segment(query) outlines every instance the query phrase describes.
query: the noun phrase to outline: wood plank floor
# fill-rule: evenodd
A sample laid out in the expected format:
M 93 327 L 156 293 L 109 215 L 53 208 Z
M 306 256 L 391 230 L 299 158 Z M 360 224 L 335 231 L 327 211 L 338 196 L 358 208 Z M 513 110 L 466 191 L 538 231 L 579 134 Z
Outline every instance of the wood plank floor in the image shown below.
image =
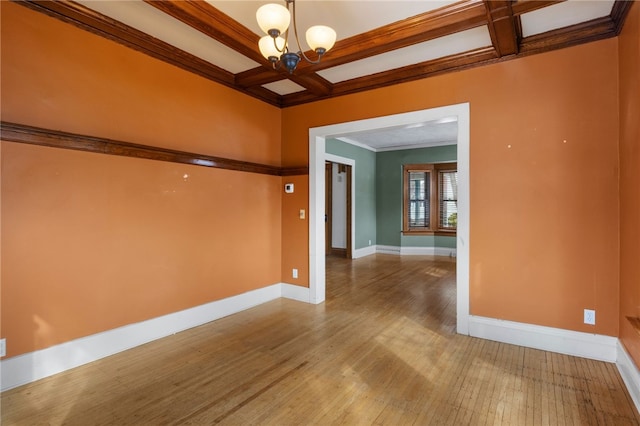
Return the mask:
M 289 300 L 277 300 L 252 309 L 1 394 L 2 425 L 62 424 L 75 425 L 322 425 L 331 424 L 360 425 L 639 425 L 640 420 L 615 365 L 467 337 L 455 334 L 455 264 L 451 259 L 414 256 L 373 255 L 353 261 L 328 257 L 326 303 L 316 306 Z

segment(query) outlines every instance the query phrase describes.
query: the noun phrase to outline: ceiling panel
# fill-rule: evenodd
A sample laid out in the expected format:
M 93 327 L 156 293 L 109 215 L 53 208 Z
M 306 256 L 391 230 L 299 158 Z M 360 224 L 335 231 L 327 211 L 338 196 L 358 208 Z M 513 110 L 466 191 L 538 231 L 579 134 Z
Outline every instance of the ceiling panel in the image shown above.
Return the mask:
M 109 1 L 97 0 L 79 0 L 78 3 L 118 21 L 203 59 L 210 63 L 234 74 L 254 68 L 261 65 L 254 61 L 183 23 L 175 19 L 142 1 L 136 0 L 113 0 Z
M 543 8 L 527 13 L 521 15 L 522 31 L 523 37 L 526 37 L 565 27 L 609 15 L 614 4 L 614 0 L 570 0 L 565 2 Z
M 376 152 L 446 145 L 457 144 L 458 125 L 456 117 L 446 117 L 442 119 L 426 122 L 400 126 L 395 126 L 379 129 L 352 133 L 334 136 L 334 138 L 351 144 L 369 149 Z
M 285 95 L 299 92 L 305 90 L 305 88 L 289 80 L 286 79 L 263 85 L 263 87 L 280 95 Z
M 394 69 L 443 57 L 484 47 L 491 46 L 491 38 L 486 25 L 472 29 L 393 51 L 317 72 L 323 77 L 333 83 L 344 81 L 370 74 Z
M 305 43 L 303 47 L 307 49 L 304 37 L 306 29 L 314 25 L 329 25 L 336 31 L 338 40 L 345 39 L 352 36 L 370 31 L 390 23 L 398 21 L 457 2 L 449 0 L 401 0 L 397 1 L 379 0 L 296 0 L 296 7 L 297 25 L 301 43 Z M 281 1 L 225 0 L 207 0 L 207 2 L 260 36 L 264 35 L 256 22 L 255 13 L 260 6 L 267 3 L 274 3 L 285 4 Z
M 431 76 L 437 74 L 548 51 L 616 36 L 622 28 L 632 2 L 623 0 L 516 0 L 441 0 L 296 0 L 298 27 L 305 50 L 304 32 L 310 25 L 325 24 L 336 29 L 338 41 L 318 65 L 302 61 L 291 75 L 284 69 L 275 70 L 262 57 L 257 46 L 260 33 L 255 17 L 257 7 L 268 2 L 287 3 L 279 0 L 162 0 L 99 0 L 63 1 L 41 0 L 16 2 L 22 6 L 30 8 L 109 39 L 278 107 L 286 107 Z

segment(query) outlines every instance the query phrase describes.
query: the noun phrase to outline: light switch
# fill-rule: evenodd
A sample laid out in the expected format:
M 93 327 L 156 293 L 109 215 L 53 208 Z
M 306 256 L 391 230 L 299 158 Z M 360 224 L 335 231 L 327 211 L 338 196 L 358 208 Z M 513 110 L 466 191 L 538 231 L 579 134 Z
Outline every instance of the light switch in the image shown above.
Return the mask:
M 305 209 L 300 209 L 299 214 L 299 218 L 301 219 L 305 219 L 306 214 Z

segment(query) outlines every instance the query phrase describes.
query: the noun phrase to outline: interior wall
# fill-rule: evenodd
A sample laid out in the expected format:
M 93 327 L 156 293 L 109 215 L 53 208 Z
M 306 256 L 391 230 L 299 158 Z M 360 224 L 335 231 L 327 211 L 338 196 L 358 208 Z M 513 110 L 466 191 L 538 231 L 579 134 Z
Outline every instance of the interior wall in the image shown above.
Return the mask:
M 377 240 L 376 233 L 376 188 L 375 183 L 376 175 L 375 152 L 335 139 L 327 139 L 325 150 L 327 153 L 354 160 L 356 165 L 355 171 L 352 177 L 355 182 L 355 191 L 352 195 L 354 204 L 355 214 L 355 218 L 353 226 L 355 226 L 355 249 L 357 250 L 371 245 L 375 245 Z
M 640 331 L 633 328 L 627 317 L 640 318 L 640 245 L 640 224 L 638 220 L 640 209 L 640 193 L 638 186 L 640 179 L 640 85 L 639 77 L 640 73 L 640 5 L 634 1 L 619 39 L 620 117 L 620 339 L 634 360 L 636 365 L 640 368 Z
M 476 315 L 613 336 L 618 334 L 618 198 L 617 189 L 618 151 L 617 39 L 609 39 L 557 51 L 429 78 L 413 82 L 284 109 L 282 164 L 308 163 L 308 128 L 468 102 L 471 109 L 470 176 L 470 313 Z M 308 232 L 303 238 L 288 243 L 283 250 L 283 261 L 308 247 Z M 583 325 L 584 308 L 597 310 L 597 325 Z
M 282 178 L 282 186 L 286 183 L 294 183 L 294 193 L 290 194 L 283 194 L 281 216 L 282 214 L 282 247 L 290 247 L 287 250 L 289 256 L 281 258 L 282 280 L 285 283 L 308 287 L 309 283 L 308 279 L 309 275 L 309 246 L 299 247 L 295 250 L 291 250 L 292 247 L 296 247 L 296 242 L 306 238 L 309 226 L 308 219 L 309 215 L 308 206 L 308 194 L 309 178 L 307 174 L 302 176 L 291 176 Z M 293 269 L 298 269 L 298 278 L 293 278 Z M 302 220 L 300 216 L 300 210 L 305 210 L 305 216 Z
M 2 337 L 7 339 L 7 353 L 9 357 L 281 282 L 282 223 L 287 221 L 281 216 L 283 178 L 264 175 L 2 142 L 1 218 L 2 244 Z M 2 120 L 40 127 L 280 166 L 280 110 L 217 84 L 11 2 L 1 2 Z
M 377 226 L 378 244 L 399 247 L 437 247 L 456 248 L 456 236 L 412 235 L 406 235 L 402 233 L 403 219 L 403 166 L 407 164 L 419 164 L 449 162 L 456 162 L 457 150 L 456 144 L 443 146 L 380 152 L 376 153 L 377 214 L 378 219 Z
M 618 227 L 631 233 L 626 217 L 638 209 L 623 206 L 618 214 L 618 134 L 631 130 L 629 156 L 637 154 L 632 124 L 618 126 L 618 40 L 612 39 L 281 110 L 10 2 L 1 2 L 2 120 L 273 165 L 296 166 L 308 163 L 308 128 L 465 102 L 471 104 L 471 314 L 617 336 L 619 321 L 619 274 L 624 275 L 623 291 L 638 295 L 632 260 L 638 252 L 618 242 Z M 189 167 L 187 171 L 165 164 L 50 149 L 2 142 L 2 337 L 7 337 L 9 356 L 233 294 L 288 279 L 288 267 L 298 267 L 301 277 L 294 283 L 308 286 L 308 222 L 299 218 L 299 209 L 308 209 L 308 176 L 278 178 Z M 223 210 L 236 213 L 239 220 L 255 219 L 256 198 L 264 205 L 258 228 L 230 228 Z M 157 265 L 162 254 L 173 261 L 169 266 L 182 281 L 166 284 Z M 190 189 L 180 193 L 181 203 L 167 203 L 158 191 L 173 191 L 186 175 Z M 634 83 L 622 83 L 623 73 L 637 71 L 637 55 L 627 60 L 621 55 L 620 94 Z M 596 308 L 597 326 L 582 325 L 582 308 Z M 41 220 L 52 225 L 41 234 L 19 234 Z M 120 254 L 123 237 L 131 230 L 142 233 Z M 282 196 L 282 183 L 295 182 L 296 193 Z M 12 270 L 6 254 L 13 251 L 22 255 Z M 624 32 L 634 47 L 637 37 L 627 22 Z M 108 186 L 107 191 L 94 195 L 89 184 Z M 252 185 L 256 191 L 245 198 L 238 189 Z M 85 305 L 100 309 L 99 315 L 85 316 Z M 628 21 L 637 23 L 638 5 L 634 5 Z M 110 219 L 124 221 L 113 235 Z M 260 259 L 265 263 L 246 268 L 247 259 Z M 241 281 L 236 278 L 240 269 L 250 269 Z M 175 222 L 177 214 L 196 223 Z M 94 220 L 92 204 L 103 209 Z M 225 241 L 240 240 L 228 251 Z M 49 195 L 41 201 L 29 193 Z M 630 97 L 631 111 L 638 106 Z

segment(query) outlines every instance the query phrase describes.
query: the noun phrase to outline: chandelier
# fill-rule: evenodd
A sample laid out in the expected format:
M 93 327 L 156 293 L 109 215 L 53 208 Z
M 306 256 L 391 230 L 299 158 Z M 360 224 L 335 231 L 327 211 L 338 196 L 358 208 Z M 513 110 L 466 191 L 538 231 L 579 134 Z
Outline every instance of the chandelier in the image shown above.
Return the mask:
M 256 13 L 256 18 L 261 29 L 267 34 L 259 40 L 259 48 L 262 55 L 272 63 L 274 70 L 283 65 L 291 75 L 302 58 L 309 63 L 314 64 L 319 63 L 323 55 L 334 46 L 336 38 L 336 32 L 328 26 L 318 25 L 310 27 L 306 32 L 306 41 L 310 48 L 316 52 L 318 60 L 311 60 L 305 55 L 300 46 L 296 24 L 295 0 L 286 0 L 286 6 L 272 3 L 261 6 Z M 291 20 L 290 5 L 292 10 L 294 35 L 298 48 L 298 52 L 290 52 L 288 44 L 289 25 Z

